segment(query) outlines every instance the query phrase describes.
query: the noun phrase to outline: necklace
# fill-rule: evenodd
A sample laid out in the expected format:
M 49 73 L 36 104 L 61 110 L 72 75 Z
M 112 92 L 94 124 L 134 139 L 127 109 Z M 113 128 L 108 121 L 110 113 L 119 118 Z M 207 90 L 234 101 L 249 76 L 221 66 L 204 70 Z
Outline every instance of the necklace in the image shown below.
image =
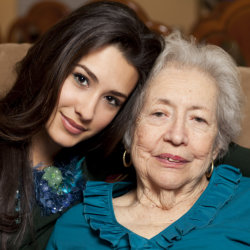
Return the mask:
M 50 167 L 44 168 L 44 173 L 42 177 L 42 179 L 46 180 L 48 184 L 48 186 L 55 190 L 58 190 L 63 179 L 62 173 L 59 168 L 52 166 L 48 166 Z
M 86 180 L 82 168 L 82 164 L 85 158 L 79 159 L 79 157 L 72 158 L 68 164 L 60 163 L 54 164 L 58 166 L 49 166 L 40 170 L 41 164 L 33 168 L 33 173 L 34 179 L 36 200 L 39 206 L 41 207 L 43 215 L 47 215 L 54 214 L 58 212 L 61 212 L 72 204 L 83 199 L 82 192 L 85 188 Z

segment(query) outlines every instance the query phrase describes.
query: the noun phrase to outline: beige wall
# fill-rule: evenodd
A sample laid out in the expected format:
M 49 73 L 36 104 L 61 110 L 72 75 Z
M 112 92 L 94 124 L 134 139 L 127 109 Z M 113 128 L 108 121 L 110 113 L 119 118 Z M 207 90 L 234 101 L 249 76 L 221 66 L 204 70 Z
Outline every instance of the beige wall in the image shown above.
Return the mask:
M 199 0 L 133 0 L 136 2 L 143 8 L 150 18 L 156 21 L 164 23 L 167 25 L 181 29 L 183 32 L 188 33 L 197 19 L 198 13 Z M 9 27 L 15 18 L 17 13 L 18 0 L 0 0 L 0 29 L 2 40 L 6 37 L 7 31 Z M 64 3 L 67 0 L 63 0 Z M 67 1 L 73 1 L 69 0 Z
M 199 0 L 133 0 L 136 2 L 146 11 L 150 18 L 156 21 L 164 23 L 169 26 L 177 28 L 182 30 L 183 32 L 188 33 L 196 21 L 198 17 L 199 5 Z
M 16 17 L 17 9 L 16 0 L 0 0 L 0 32 L 1 40 L 4 41 L 6 37 L 7 30 Z

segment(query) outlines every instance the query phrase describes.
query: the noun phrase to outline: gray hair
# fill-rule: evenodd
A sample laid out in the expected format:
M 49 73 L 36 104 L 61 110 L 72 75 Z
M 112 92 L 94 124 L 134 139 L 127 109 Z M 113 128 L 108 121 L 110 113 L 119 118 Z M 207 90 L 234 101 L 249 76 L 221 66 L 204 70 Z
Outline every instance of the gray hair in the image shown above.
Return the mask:
M 227 152 L 228 146 L 231 141 L 235 140 L 239 133 L 241 128 L 241 120 L 242 116 L 241 112 L 242 100 L 242 94 L 237 66 L 230 56 L 224 50 L 217 46 L 213 45 L 197 44 L 192 36 L 189 40 L 183 38 L 179 32 L 176 31 L 165 38 L 165 48 L 158 58 L 145 85 L 140 94 L 131 113 L 130 122 L 123 139 L 125 147 L 128 151 L 130 150 L 137 120 L 143 107 L 148 88 L 153 81 L 153 80 L 168 64 L 173 63 L 178 66 L 191 67 L 198 69 L 214 79 L 219 92 L 217 103 L 217 114 L 218 132 L 214 144 L 214 148 L 219 148 L 219 157 L 221 157 Z

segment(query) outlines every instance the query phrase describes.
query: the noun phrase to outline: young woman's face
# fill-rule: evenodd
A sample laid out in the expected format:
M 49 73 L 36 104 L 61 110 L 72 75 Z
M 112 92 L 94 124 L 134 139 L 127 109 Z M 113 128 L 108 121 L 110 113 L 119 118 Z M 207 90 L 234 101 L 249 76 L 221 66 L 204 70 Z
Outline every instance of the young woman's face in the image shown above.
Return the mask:
M 49 135 L 54 142 L 63 147 L 71 147 L 82 141 L 91 137 L 96 134 L 109 124 L 115 116 L 135 86 L 138 79 L 138 73 L 135 67 L 129 64 L 117 47 L 113 46 L 107 46 L 92 52 L 82 58 L 74 68 L 72 73 L 68 76 L 63 84 L 58 104 L 51 117 L 46 125 L 46 129 Z

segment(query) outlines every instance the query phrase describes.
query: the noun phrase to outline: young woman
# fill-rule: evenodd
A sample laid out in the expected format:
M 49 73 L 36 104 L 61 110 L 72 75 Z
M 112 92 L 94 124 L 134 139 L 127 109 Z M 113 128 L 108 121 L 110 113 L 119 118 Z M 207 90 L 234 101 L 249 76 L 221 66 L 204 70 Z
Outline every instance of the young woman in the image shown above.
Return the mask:
M 120 139 L 126 126 L 126 117 L 155 60 L 162 48 L 163 44 L 160 37 L 148 30 L 144 24 L 138 19 L 132 10 L 119 3 L 105 1 L 92 3 L 84 6 L 75 11 L 48 31 L 29 51 L 18 67 L 18 77 L 14 86 L 4 99 L 0 101 L 0 213 L 1 249 L 22 248 L 43 249 L 46 243 L 59 212 L 62 212 L 72 204 L 81 200 L 81 190 L 85 184 L 85 173 L 82 167 L 85 154 L 89 148 L 108 141 L 106 148 L 109 152 Z M 35 220 L 32 228 L 32 213 Z M 40 217 L 40 213 L 47 216 Z M 33 232 L 32 238 L 29 232 Z

